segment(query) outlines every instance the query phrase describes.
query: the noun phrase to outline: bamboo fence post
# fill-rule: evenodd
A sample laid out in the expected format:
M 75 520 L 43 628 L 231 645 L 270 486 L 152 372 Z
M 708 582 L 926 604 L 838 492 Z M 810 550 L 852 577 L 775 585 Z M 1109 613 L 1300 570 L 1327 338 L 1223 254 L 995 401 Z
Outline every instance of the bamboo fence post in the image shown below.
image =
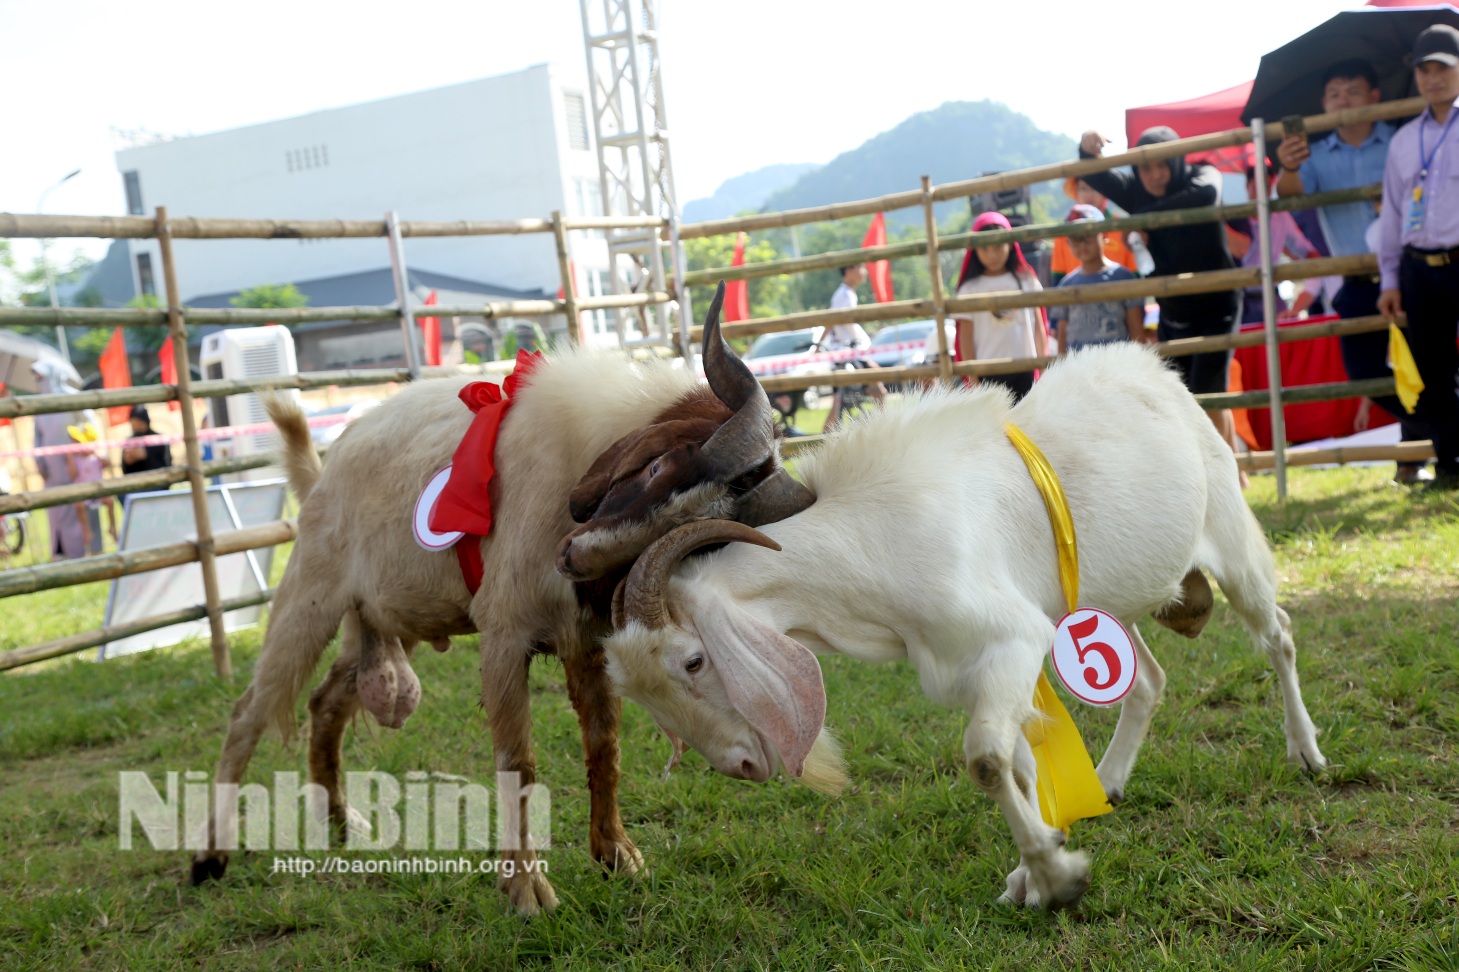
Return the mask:
M 692 362 L 693 357 L 690 330 L 694 321 L 690 292 L 685 282 L 686 256 L 679 235 L 679 221 L 676 206 L 668 224 L 673 272 L 673 292 L 679 306 L 677 343 L 681 357 L 687 362 Z
M 553 211 L 551 219 L 562 285 L 564 309 L 567 318 L 569 341 L 574 345 L 585 343 L 581 331 L 582 326 L 577 301 L 571 256 L 570 244 L 561 211 Z M 620 343 L 623 335 L 620 327 Z
M 945 329 L 946 316 L 945 293 L 943 284 L 938 243 L 938 234 L 932 197 L 930 176 L 924 174 L 921 178 L 922 201 L 926 230 L 926 248 L 931 284 L 931 297 L 934 307 L 935 333 L 940 381 L 945 385 L 951 385 L 953 381 L 952 367 L 953 363 Z
M 398 306 L 398 313 L 402 329 L 410 380 L 420 380 L 423 361 L 423 346 L 410 304 L 410 292 L 407 268 L 405 262 L 398 214 L 392 210 L 385 214 L 386 237 L 390 255 L 394 285 Z
M 215 671 L 220 680 L 231 681 L 232 672 L 217 576 L 212 527 L 209 513 L 205 479 L 201 467 L 201 458 L 191 386 L 188 342 L 182 311 L 166 207 L 156 209 L 156 230 L 160 251 L 167 301 L 167 310 L 175 364 L 177 398 L 180 404 L 187 469 L 196 527 L 198 559 L 202 573 Z
M 1270 423 L 1278 501 L 1285 502 L 1287 495 L 1285 451 L 1285 421 L 1282 407 L 1281 366 L 1277 330 L 1273 269 L 1274 257 L 1271 247 L 1271 219 L 1267 175 L 1265 125 L 1262 119 L 1256 117 L 1251 124 L 1255 163 L 1255 178 L 1264 322 L 1266 338 L 1266 355 L 1270 403 Z

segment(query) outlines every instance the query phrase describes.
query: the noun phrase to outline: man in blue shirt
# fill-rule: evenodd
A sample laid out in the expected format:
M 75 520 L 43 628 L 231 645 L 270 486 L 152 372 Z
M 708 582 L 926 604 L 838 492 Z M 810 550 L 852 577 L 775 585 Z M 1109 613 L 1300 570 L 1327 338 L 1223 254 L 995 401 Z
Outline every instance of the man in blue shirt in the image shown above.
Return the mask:
M 1288 196 L 1333 191 L 1381 183 L 1394 128 L 1382 120 L 1342 126 L 1310 145 L 1305 134 L 1287 135 L 1276 150 L 1281 170 L 1277 184 L 1278 196 Z M 1382 98 L 1376 71 L 1370 63 L 1360 58 L 1338 62 L 1324 72 L 1322 102 L 1324 113 L 1376 103 Z M 1333 256 L 1368 254 L 1365 235 L 1378 214 L 1373 203 L 1366 201 L 1321 207 L 1317 215 Z M 1343 361 L 1350 380 L 1392 376 L 1387 363 L 1388 337 L 1384 330 L 1340 337 Z M 1344 319 L 1376 315 L 1381 282 L 1375 273 L 1347 276 L 1332 302 L 1334 310 Z M 1428 439 L 1427 426 L 1404 409 L 1395 396 L 1381 396 L 1373 401 L 1399 420 L 1403 441 Z M 1396 470 L 1395 481 L 1406 485 L 1418 482 L 1423 463 L 1401 463 Z

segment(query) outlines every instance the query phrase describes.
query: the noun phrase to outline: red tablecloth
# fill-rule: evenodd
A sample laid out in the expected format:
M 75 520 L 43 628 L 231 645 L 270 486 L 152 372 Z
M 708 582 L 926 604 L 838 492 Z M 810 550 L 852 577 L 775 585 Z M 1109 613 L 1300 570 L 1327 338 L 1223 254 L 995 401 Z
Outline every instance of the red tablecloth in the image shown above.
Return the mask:
M 1279 346 L 1282 388 L 1348 381 L 1342 360 L 1339 339 L 1334 336 L 1290 342 Z M 1292 444 L 1351 435 L 1360 399 L 1348 399 L 1283 406 L 1287 441 Z M 1249 391 L 1269 388 L 1265 345 L 1236 349 L 1230 384 L 1231 391 Z M 1268 450 L 1272 448 L 1269 408 L 1238 410 L 1237 428 L 1253 449 Z M 1370 427 L 1376 428 L 1394 421 L 1384 410 L 1375 407 L 1370 412 Z M 1335 314 L 1284 323 L 1279 326 L 1320 323 L 1338 319 Z M 1262 329 L 1258 324 L 1242 327 L 1243 332 Z M 1242 421 L 1238 411 L 1246 411 L 1246 422 Z

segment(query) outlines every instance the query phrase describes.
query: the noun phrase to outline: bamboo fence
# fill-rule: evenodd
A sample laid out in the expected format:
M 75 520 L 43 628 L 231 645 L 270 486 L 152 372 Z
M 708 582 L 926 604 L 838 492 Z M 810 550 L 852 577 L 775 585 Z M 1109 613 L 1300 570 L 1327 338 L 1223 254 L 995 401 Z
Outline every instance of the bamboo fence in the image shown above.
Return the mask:
M 1145 230 L 1249 216 L 1259 210 L 1255 203 L 1141 215 L 1084 226 L 1057 224 L 939 237 L 933 212 L 936 202 L 1249 142 L 1260 132 L 1256 127 L 1144 147 L 1114 157 L 1072 161 L 935 186 L 924 176 L 920 189 L 831 206 L 682 225 L 651 217 L 563 218 L 484 221 L 296 220 L 172 218 L 162 209 L 151 217 L 44 216 L 0 213 L 0 237 L 156 238 L 160 245 L 167 304 L 164 309 L 0 308 L 0 325 L 168 326 L 177 358 L 179 383 L 61 395 L 35 395 L 0 399 L 0 418 L 110 406 L 177 401 L 182 404 L 186 463 L 139 475 L 0 496 L 0 515 L 187 483 L 194 498 L 196 539 L 74 561 L 0 571 L 0 598 L 192 563 L 204 572 L 205 604 L 0 653 L 0 671 L 95 647 L 110 640 L 190 620 L 209 619 L 215 671 L 226 680 L 232 673 L 221 618 L 227 611 L 268 601 L 271 590 L 223 601 L 211 567 L 215 557 L 285 542 L 297 533 L 292 520 L 213 535 L 202 487 L 206 476 L 268 466 L 275 460 L 263 455 L 201 463 L 192 406 L 195 399 L 270 389 L 380 384 L 466 373 L 503 375 L 511 370 L 509 362 L 458 368 L 349 369 L 244 380 L 190 382 L 186 324 L 242 325 L 410 319 L 409 303 L 399 294 L 395 305 L 275 309 L 191 308 L 181 304 L 171 248 L 172 239 L 385 238 L 403 266 L 402 238 L 553 234 L 563 298 L 431 307 L 431 315 L 491 318 L 568 315 L 570 340 L 578 341 L 581 312 L 661 304 L 676 297 L 663 292 L 579 298 L 571 273 L 570 231 L 618 228 L 657 230 L 665 237 L 687 239 L 843 218 L 921 206 L 927 239 L 730 268 L 685 272 L 681 286 L 803 272 L 870 260 L 926 256 L 933 283 L 931 297 L 834 311 L 815 311 L 724 325 L 726 338 L 820 326 L 954 316 L 980 311 L 1203 293 L 1262 284 L 1261 269 L 1240 269 L 1026 293 L 949 296 L 943 288 L 938 253 L 971 245 L 1125 230 Z M 1168 357 L 1369 331 L 1387 327 L 1384 319 L 1368 318 L 1163 343 L 1158 349 Z M 920 382 L 1014 373 L 1047 366 L 1049 358 L 955 362 L 942 327 L 937 326 L 935 364 L 878 370 L 882 382 Z M 1293 465 L 1432 455 L 1427 443 L 1409 443 L 1397 448 L 1291 451 L 1286 460 Z M 1291 403 L 1392 392 L 1392 379 L 1281 389 L 1278 377 L 1271 396 Z M 1307 261 L 1275 267 L 1266 283 L 1373 271 L 1372 256 Z M 1310 117 L 1306 129 L 1319 133 L 1341 124 L 1416 114 L 1423 102 L 1413 99 Z M 768 391 L 866 383 L 865 371 L 761 378 Z M 1374 198 L 1374 186 L 1272 201 L 1272 212 Z M 1265 402 L 1268 394 L 1196 396 L 1206 408 L 1253 407 Z M 1274 453 L 1242 456 L 1243 468 L 1266 468 Z M 681 320 L 681 348 L 702 331 Z M 786 441 L 786 451 L 809 447 L 819 436 Z M 1269 125 L 1264 134 L 1279 136 L 1280 126 Z

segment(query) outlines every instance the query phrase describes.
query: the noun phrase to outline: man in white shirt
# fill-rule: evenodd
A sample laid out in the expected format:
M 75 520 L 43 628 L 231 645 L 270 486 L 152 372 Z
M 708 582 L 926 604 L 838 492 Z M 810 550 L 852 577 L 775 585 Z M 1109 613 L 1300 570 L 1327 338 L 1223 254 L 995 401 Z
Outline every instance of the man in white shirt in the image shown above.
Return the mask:
M 818 350 L 829 351 L 869 347 L 871 340 L 869 335 L 859 322 L 836 325 L 826 328 L 818 345 Z M 856 290 L 867 278 L 866 264 L 855 264 L 841 268 L 842 281 L 832 296 L 829 304 L 830 310 L 856 308 L 859 302 Z M 837 386 L 824 428 L 827 432 L 835 427 L 843 407 L 842 388 Z M 878 382 L 864 386 L 867 393 L 878 403 L 884 401 L 886 393 L 884 385 Z M 876 368 L 876 363 L 868 361 L 857 361 L 858 366 Z

